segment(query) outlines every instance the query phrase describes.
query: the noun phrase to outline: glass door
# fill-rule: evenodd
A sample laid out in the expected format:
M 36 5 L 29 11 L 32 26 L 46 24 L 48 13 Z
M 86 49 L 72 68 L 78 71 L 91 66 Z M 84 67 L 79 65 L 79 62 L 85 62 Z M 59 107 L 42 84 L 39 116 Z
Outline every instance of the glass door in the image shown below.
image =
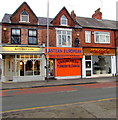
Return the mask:
M 49 60 L 49 70 L 48 74 L 50 78 L 54 77 L 55 75 L 54 70 L 55 72 L 55 68 L 54 65 L 55 67 L 54 60 Z
M 92 60 L 91 56 L 85 56 L 85 67 L 86 77 L 88 77 L 92 75 Z

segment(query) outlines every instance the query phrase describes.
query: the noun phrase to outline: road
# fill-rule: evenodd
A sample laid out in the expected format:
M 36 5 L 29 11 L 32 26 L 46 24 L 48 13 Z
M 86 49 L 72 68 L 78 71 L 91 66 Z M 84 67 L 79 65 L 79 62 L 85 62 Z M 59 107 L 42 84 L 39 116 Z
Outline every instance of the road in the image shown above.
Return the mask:
M 20 89 L 8 90 L 3 90 L 2 93 L 2 110 L 3 112 L 8 111 L 19 111 L 23 109 L 29 109 L 39 107 L 55 105 L 68 104 L 78 102 L 82 102 L 95 100 L 111 98 L 115 98 L 116 96 L 116 87 L 117 87 L 115 82 L 110 82 L 108 83 L 99 83 L 91 84 L 75 85 L 59 86 L 49 87 L 31 88 Z

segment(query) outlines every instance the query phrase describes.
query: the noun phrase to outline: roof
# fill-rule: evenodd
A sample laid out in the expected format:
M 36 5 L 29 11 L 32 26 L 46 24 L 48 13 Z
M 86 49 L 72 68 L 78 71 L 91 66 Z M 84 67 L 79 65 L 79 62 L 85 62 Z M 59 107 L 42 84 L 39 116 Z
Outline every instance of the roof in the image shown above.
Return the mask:
M 118 21 L 108 20 L 101 19 L 103 20 L 101 20 L 93 18 L 81 17 L 77 17 L 77 21 L 80 26 L 85 27 L 93 28 L 106 29 L 115 29 L 113 30 L 118 29 Z M 38 17 L 39 25 L 47 25 L 47 18 L 45 17 Z M 11 14 L 8 14 L 6 13 L 3 18 L 2 21 L 2 23 L 10 23 L 10 20 Z M 53 19 L 54 18 L 49 18 L 49 22 L 51 22 Z
M 10 20 L 10 18 L 12 14 L 8 14 L 6 13 L 3 18 L 2 21 L 2 23 L 11 23 Z M 47 18 L 45 17 L 38 17 L 39 26 L 40 25 L 47 25 Z M 49 22 L 51 22 L 53 18 L 49 18 Z
M 87 27 L 96 28 L 109 29 L 118 29 L 118 25 L 117 27 L 118 21 L 108 20 L 101 19 L 103 20 L 93 18 L 81 17 L 77 17 L 77 21 L 79 24 L 80 25 L 83 27 Z
M 45 17 L 38 17 L 39 25 L 47 25 L 47 18 Z M 49 18 L 49 22 L 51 22 L 53 19 L 54 18 Z
M 6 12 L 2 20 L 2 23 L 10 23 L 10 20 L 11 14 L 8 14 Z

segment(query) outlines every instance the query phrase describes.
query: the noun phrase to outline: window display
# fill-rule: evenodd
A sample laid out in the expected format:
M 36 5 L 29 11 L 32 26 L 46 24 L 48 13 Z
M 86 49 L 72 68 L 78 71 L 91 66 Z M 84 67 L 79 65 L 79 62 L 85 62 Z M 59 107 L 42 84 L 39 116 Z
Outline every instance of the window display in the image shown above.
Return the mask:
M 111 57 L 109 56 L 93 56 L 93 74 L 111 74 Z
M 19 71 L 19 66 L 20 68 L 20 76 L 28 76 L 32 75 L 30 76 L 34 75 L 32 76 L 36 75 L 40 75 L 40 59 L 41 61 L 40 55 L 16 55 L 15 61 L 16 59 L 17 63 L 17 68 L 16 66 L 17 70 L 18 71 Z M 18 76 L 18 72 L 17 73 Z

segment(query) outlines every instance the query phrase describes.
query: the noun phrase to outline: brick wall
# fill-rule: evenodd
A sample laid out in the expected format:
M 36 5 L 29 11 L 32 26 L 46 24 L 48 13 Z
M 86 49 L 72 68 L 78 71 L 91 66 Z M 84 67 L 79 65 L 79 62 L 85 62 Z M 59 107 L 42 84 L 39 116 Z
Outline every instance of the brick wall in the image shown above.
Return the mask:
M 22 7 L 21 7 L 13 14 L 11 18 L 11 22 L 15 23 L 19 23 L 20 19 L 20 15 L 24 9 L 25 10 L 26 10 L 29 15 L 29 24 L 37 24 L 38 23 L 38 19 L 36 17 L 32 12 L 32 10 L 26 5 L 28 4 L 23 4 Z
M 68 20 L 68 26 L 72 26 L 70 27 L 75 26 L 75 23 L 74 22 L 67 12 L 66 9 L 62 9 L 64 10 L 61 10 L 59 14 L 57 15 L 59 16 L 55 16 L 57 17 L 53 20 L 52 24 L 55 26 L 60 26 L 60 18 L 63 16 L 61 15 L 65 15 Z
M 81 40 L 81 45 L 84 47 L 100 47 L 113 48 L 115 47 L 114 36 L 114 32 L 111 30 L 106 30 L 92 29 L 83 29 L 81 35 L 82 33 Z M 110 32 L 110 44 L 106 44 L 102 43 L 104 44 L 96 43 L 94 41 L 94 36 L 93 32 L 95 31 L 106 32 Z M 85 31 L 91 31 L 91 43 L 85 43 Z
M 115 37 L 116 47 L 118 47 L 118 31 L 115 31 Z

